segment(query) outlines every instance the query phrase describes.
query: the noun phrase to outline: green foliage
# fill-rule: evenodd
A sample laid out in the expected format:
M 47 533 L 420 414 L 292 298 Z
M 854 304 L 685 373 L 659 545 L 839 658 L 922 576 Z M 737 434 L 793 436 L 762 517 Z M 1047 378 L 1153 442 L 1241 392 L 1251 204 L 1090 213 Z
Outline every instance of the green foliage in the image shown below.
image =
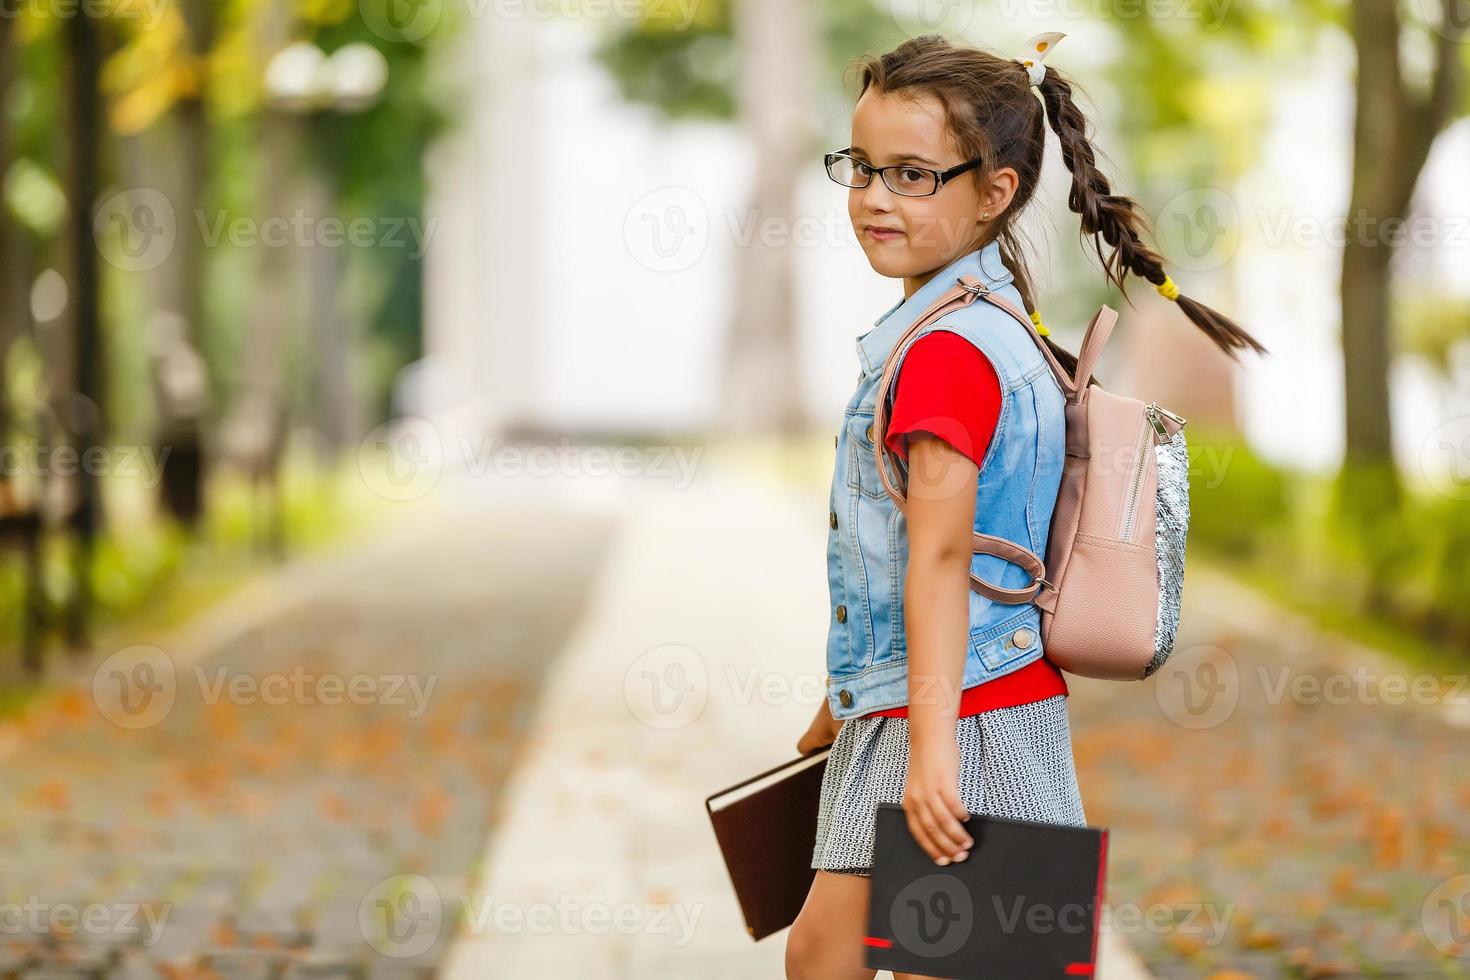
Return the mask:
M 717 3 L 718 15 L 698 21 L 679 31 L 657 19 L 643 18 L 622 24 L 601 39 L 595 54 L 616 80 L 625 100 L 655 106 L 668 118 L 729 119 L 735 115 L 737 53 L 728 3 Z
M 1236 439 L 1219 433 L 1192 430 L 1187 437 L 1190 445 L 1191 509 L 1190 542 L 1232 560 L 1251 558 L 1261 553 L 1265 544 L 1286 527 L 1292 516 L 1287 482 L 1283 474 Z
M 1206 435 L 1191 447 L 1191 551 L 1221 561 L 1267 588 L 1288 604 L 1309 610 L 1330 624 L 1366 630 L 1379 638 L 1407 635 L 1454 650 L 1470 650 L 1470 502 L 1404 490 L 1395 474 L 1377 466 L 1348 465 L 1331 479 L 1284 471 L 1230 440 Z M 1208 475 L 1218 471 L 1211 458 L 1229 460 L 1217 485 L 1209 486 Z
M 1415 292 L 1395 302 L 1395 349 L 1422 357 L 1444 375 L 1449 374 L 1451 357 L 1455 347 L 1470 339 L 1470 299 L 1439 293 Z

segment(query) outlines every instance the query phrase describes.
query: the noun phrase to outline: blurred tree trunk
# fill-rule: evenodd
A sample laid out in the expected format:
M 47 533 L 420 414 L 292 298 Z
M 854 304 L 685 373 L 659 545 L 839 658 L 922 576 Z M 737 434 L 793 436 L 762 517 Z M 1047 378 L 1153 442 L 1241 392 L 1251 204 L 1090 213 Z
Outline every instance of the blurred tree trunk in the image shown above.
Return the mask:
M 1352 27 L 1357 54 L 1354 169 L 1342 270 L 1342 307 L 1347 465 L 1392 468 L 1392 432 L 1389 386 L 1391 358 L 1390 268 L 1395 248 L 1383 221 L 1407 218 L 1416 183 L 1437 135 L 1445 128 L 1459 104 L 1463 69 L 1458 43 L 1466 29 L 1452 15 L 1453 0 L 1446 0 L 1443 23 L 1435 37 L 1437 57 L 1430 89 L 1425 97 L 1409 92 L 1400 64 L 1401 31 L 1397 5 L 1387 0 L 1353 0 Z
M 202 340 L 206 333 L 204 242 L 195 217 L 202 213 L 211 166 L 210 131 L 205 80 L 197 91 L 179 101 L 174 110 L 177 138 L 177 207 L 175 240 L 166 310 L 177 315 L 177 319 L 166 315 L 154 321 L 159 333 L 150 339 L 154 349 L 155 390 L 159 401 L 158 442 L 168 452 L 164 464 L 163 497 L 169 511 L 186 524 L 195 524 L 202 515 L 206 469 L 203 444 L 203 427 L 208 398 L 199 397 L 197 374 L 204 355 Z M 185 0 L 179 5 L 188 35 L 188 53 L 199 62 L 201 76 L 207 76 L 203 61 L 213 47 L 216 31 L 216 4 L 210 0 Z M 204 395 L 208 394 L 207 371 Z
M 297 311 L 292 299 L 293 249 L 267 246 L 256 250 L 255 282 L 249 311 L 236 396 L 222 429 L 222 446 L 230 460 L 258 482 L 278 483 L 275 468 L 281 452 L 287 412 L 284 361 L 285 344 Z M 297 159 L 301 135 L 300 121 L 288 114 L 268 108 L 257 117 L 260 149 L 255 199 L 259 215 L 286 215 L 290 210 L 292 187 L 292 162 Z M 288 9 L 273 3 L 265 13 L 257 41 L 260 50 L 275 51 L 285 44 L 292 24 Z
M 18 277 L 20 246 L 18 229 L 4 201 L 0 198 L 0 440 L 7 438 L 10 430 L 10 398 L 5 383 L 4 369 L 11 346 L 21 333 L 26 309 L 19 301 L 25 291 L 23 282 Z M 13 17 L 0 17 L 0 110 L 8 104 L 7 97 L 16 70 L 18 42 L 14 40 Z M 8 171 L 11 163 L 9 121 L 7 112 L 0 111 L 0 184 Z M 0 515 L 10 509 L 9 482 L 4 474 L 0 474 Z
M 1341 277 L 1346 438 L 1344 459 L 1334 487 L 1334 513 L 1368 570 L 1364 601 L 1372 612 L 1390 614 L 1401 584 L 1415 560 L 1413 544 L 1398 521 L 1401 484 L 1393 453 L 1390 378 L 1392 360 L 1391 267 L 1397 239 L 1403 237 L 1402 221 L 1409 216 L 1413 193 L 1434 141 L 1459 108 L 1463 70 L 1459 45 L 1467 25 L 1457 24 L 1451 8 L 1457 0 L 1446 0 L 1440 29 L 1433 35 L 1436 55 L 1428 91 L 1423 96 L 1410 92 L 1400 61 L 1401 27 L 1397 4 L 1383 0 L 1353 0 L 1352 29 L 1357 54 L 1354 165 Z
M 796 247 L 792 240 L 797 214 L 796 191 L 802 172 L 810 167 L 815 140 L 811 68 L 820 61 L 809 4 L 774 0 L 744 0 L 735 6 L 735 29 L 742 60 L 739 101 L 742 120 L 752 140 L 755 169 L 750 207 L 737 224 L 751 236 L 739 249 L 734 315 L 726 347 L 722 426 L 728 431 L 799 431 L 805 422 L 794 304 Z M 767 244 L 761 231 L 769 224 L 781 237 Z
M 71 275 L 71 321 L 73 325 L 73 367 L 76 396 L 64 414 L 80 454 L 92 446 L 101 446 L 106 438 L 105 413 L 105 350 L 100 325 L 98 252 L 91 223 L 99 184 L 100 41 L 98 24 L 89 14 L 79 11 L 64 22 L 67 161 L 66 186 L 68 232 L 66 241 Z M 93 547 L 103 519 L 100 481 L 95 466 L 78 467 L 78 508 L 74 520 L 77 538 L 74 556 L 75 595 L 67 625 L 67 639 L 75 650 L 86 643 L 86 617 L 91 605 L 91 570 Z

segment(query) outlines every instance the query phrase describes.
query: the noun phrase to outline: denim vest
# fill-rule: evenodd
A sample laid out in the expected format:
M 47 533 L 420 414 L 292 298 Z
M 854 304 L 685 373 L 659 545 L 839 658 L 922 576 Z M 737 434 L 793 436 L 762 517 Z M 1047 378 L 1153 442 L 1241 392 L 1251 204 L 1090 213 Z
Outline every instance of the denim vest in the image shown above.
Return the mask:
M 836 720 L 908 703 L 904 594 L 908 553 L 906 520 L 886 491 L 876 468 L 872 423 L 884 361 L 901 334 L 963 275 L 975 276 L 1019 309 L 1025 308 L 995 241 L 956 259 L 877 320 L 873 328 L 856 338 L 861 372 L 836 441 L 836 458 L 831 487 L 827 557 L 831 614 L 827 652 L 827 699 Z M 973 529 L 1020 543 L 1043 556 L 1064 462 L 1064 395 L 1026 328 L 996 306 L 978 298 L 968 306 L 944 315 L 913 338 L 941 328 L 959 334 L 987 355 L 999 378 L 1002 396 L 999 419 L 979 472 Z M 962 688 L 1015 671 L 1043 656 L 1038 607 L 1031 603 L 1009 606 L 969 590 L 969 633 Z M 1003 587 L 1022 588 L 1031 582 L 1025 570 L 993 555 L 972 555 L 970 570 L 986 581 Z M 900 352 L 900 365 L 912 342 Z

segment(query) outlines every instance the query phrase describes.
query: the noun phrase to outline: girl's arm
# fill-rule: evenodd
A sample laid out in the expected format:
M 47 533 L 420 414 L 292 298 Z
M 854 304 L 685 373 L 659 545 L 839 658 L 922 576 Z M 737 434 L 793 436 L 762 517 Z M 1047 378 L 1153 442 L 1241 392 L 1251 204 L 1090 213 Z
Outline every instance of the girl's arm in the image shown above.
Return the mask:
M 960 822 L 970 816 L 958 793 L 959 751 L 955 733 L 969 630 L 969 575 L 978 468 L 972 460 L 944 440 L 917 431 L 909 434 L 907 526 L 909 553 L 904 598 L 908 667 L 910 756 L 903 804 L 911 832 L 925 851 L 941 865 L 967 857 L 972 841 Z

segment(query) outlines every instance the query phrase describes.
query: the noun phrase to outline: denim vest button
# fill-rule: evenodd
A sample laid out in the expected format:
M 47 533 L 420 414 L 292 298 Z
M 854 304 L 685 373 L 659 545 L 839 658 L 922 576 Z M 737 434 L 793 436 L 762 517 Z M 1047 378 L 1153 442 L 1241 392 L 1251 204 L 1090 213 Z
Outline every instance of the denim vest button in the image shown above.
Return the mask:
M 843 604 L 839 604 L 836 608 L 836 618 L 839 623 L 845 623 L 847 616 L 847 607 Z
M 832 529 L 836 529 L 838 526 L 838 519 L 835 510 L 830 512 L 829 524 Z
M 1016 648 L 1023 649 L 1027 649 L 1032 646 L 1035 638 L 1034 632 L 1028 628 L 1022 628 L 1014 632 L 1011 639 L 1012 643 Z
M 853 698 L 851 692 L 845 689 L 844 689 L 839 692 L 839 698 L 841 705 L 845 708 L 851 707 L 853 703 Z
M 874 428 L 872 424 L 869 424 L 865 431 L 865 436 L 870 443 L 873 442 L 874 436 Z

